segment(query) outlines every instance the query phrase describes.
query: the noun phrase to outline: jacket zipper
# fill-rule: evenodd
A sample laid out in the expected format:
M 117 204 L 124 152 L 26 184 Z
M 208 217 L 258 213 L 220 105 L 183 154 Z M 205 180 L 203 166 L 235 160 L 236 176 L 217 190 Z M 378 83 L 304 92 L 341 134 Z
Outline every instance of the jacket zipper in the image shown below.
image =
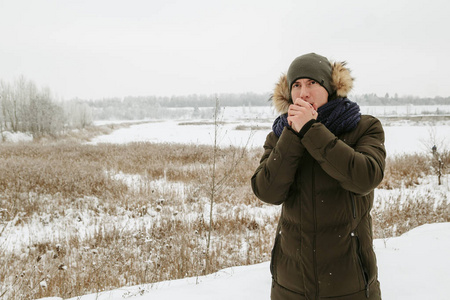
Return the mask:
M 318 280 L 317 267 L 316 248 L 316 244 L 317 224 L 316 207 L 315 186 L 315 174 L 314 169 L 316 162 L 313 163 L 312 172 L 312 192 L 313 216 L 314 227 L 313 244 L 313 264 L 315 281 L 316 291 L 315 299 L 319 299 L 319 289 Z
M 353 215 L 353 219 L 356 219 L 356 208 L 355 197 L 353 193 L 351 192 L 350 191 L 351 196 L 352 210 Z

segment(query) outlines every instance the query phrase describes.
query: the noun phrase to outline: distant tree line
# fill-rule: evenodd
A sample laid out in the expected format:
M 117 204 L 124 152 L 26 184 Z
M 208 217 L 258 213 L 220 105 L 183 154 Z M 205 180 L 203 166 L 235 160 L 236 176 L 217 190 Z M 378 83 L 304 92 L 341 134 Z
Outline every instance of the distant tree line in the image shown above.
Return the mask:
M 395 94 L 392 96 L 387 93 L 383 96 L 379 96 L 373 93 L 369 94 L 355 95 L 348 97 L 352 100 L 363 106 L 389 106 L 412 105 L 450 105 L 450 97 L 432 97 L 423 98 L 411 96 L 398 96 L 398 94 Z
M 47 135 L 51 136 L 55 136 L 69 129 L 76 128 L 82 128 L 92 123 L 91 108 L 84 102 L 75 101 L 59 102 L 55 100 L 49 88 L 38 88 L 34 82 L 22 76 L 12 83 L 1 80 L 0 83 L 0 139 L 5 131 L 30 133 L 34 137 L 39 137 Z
M 163 97 L 151 96 L 130 96 L 122 98 L 106 98 L 99 100 L 88 100 L 86 102 L 91 109 L 95 120 L 109 119 L 137 119 L 156 118 L 156 119 L 168 117 L 181 117 L 187 114 L 200 118 L 205 111 L 198 109 L 204 107 L 214 107 L 216 98 L 218 98 L 221 106 L 260 106 L 269 105 L 269 100 L 270 96 L 268 93 L 264 94 L 248 93 L 236 94 L 230 94 L 206 95 L 197 95 L 197 94 L 182 96 Z
M 222 105 L 223 106 L 260 106 L 267 105 L 270 97 L 269 93 L 258 94 L 254 93 L 243 93 L 239 94 L 227 93 L 212 95 L 198 95 L 196 94 L 180 96 L 163 97 L 151 96 L 130 96 L 122 98 L 104 98 L 100 100 L 91 100 L 87 101 L 90 107 L 96 107 L 121 106 L 135 105 L 140 106 L 163 107 L 215 107 L 216 96 Z
M 106 98 L 99 100 L 91 100 L 84 102 L 92 109 L 93 119 L 97 120 L 114 119 L 127 120 L 173 118 L 185 116 L 188 114 L 193 117 L 202 117 L 203 111 L 198 109 L 201 107 L 214 107 L 215 103 L 216 95 L 197 95 L 193 95 L 164 97 L 150 96 L 115 98 Z M 361 95 L 350 95 L 349 98 L 354 101 L 363 106 L 384 106 L 415 105 L 450 105 L 450 97 L 421 98 L 410 96 L 399 97 L 397 94 L 392 97 L 387 94 L 382 97 L 372 94 L 363 94 Z M 238 94 L 217 94 L 221 106 L 266 106 L 270 105 L 270 93 L 242 93 Z M 213 115 L 208 112 L 208 116 Z

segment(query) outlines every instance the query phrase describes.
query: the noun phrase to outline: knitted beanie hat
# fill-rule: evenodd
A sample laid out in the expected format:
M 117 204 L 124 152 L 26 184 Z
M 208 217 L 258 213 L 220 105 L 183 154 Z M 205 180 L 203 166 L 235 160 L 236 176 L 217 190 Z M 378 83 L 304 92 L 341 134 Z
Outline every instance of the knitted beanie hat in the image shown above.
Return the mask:
M 332 84 L 332 66 L 326 57 L 314 53 L 310 53 L 298 57 L 292 62 L 288 70 L 287 75 L 287 79 L 289 86 L 289 93 L 291 92 L 292 86 L 295 81 L 302 78 L 306 78 L 314 80 L 326 89 L 329 95 L 333 95 L 334 91 Z

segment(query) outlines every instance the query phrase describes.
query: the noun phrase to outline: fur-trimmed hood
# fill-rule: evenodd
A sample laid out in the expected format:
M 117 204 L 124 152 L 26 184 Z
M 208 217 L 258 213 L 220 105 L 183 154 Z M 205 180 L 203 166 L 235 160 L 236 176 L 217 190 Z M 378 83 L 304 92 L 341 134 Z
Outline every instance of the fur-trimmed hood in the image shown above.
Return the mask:
M 351 90 L 353 86 L 354 78 L 351 77 L 350 70 L 346 67 L 346 62 L 333 62 L 332 65 L 332 84 L 336 94 L 336 97 L 346 97 Z M 282 74 L 278 82 L 275 86 L 274 91 L 272 97 L 272 103 L 278 113 L 283 114 L 287 113 L 290 104 L 292 103 L 286 74 Z

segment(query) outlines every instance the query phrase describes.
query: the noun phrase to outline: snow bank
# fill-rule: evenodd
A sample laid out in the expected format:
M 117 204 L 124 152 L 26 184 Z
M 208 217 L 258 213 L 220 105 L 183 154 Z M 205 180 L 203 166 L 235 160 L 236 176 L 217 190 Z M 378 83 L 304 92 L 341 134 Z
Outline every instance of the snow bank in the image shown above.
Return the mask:
M 14 133 L 8 132 L 10 131 L 4 131 L 6 132 L 2 132 L 2 137 L 0 137 L 0 142 L 1 142 L 3 138 L 3 141 L 8 142 L 19 142 L 26 141 L 26 142 L 34 140 L 33 139 L 33 137 L 29 134 L 20 132 Z
M 448 285 L 450 278 L 450 262 L 449 258 L 450 240 L 450 223 L 438 223 L 436 224 L 427 224 L 416 228 L 406 233 L 400 237 L 392 238 L 385 240 L 376 240 L 374 243 L 379 266 L 379 274 L 382 290 L 383 299 L 407 299 L 411 300 L 428 299 L 439 300 L 450 299 L 448 289 Z
M 383 300 L 420 300 L 427 299 L 440 300 L 449 299 L 447 287 L 450 276 L 450 261 L 448 257 L 448 250 L 450 246 L 450 223 L 439 223 L 420 226 L 399 237 L 373 241 L 377 256 Z M 152 300 L 172 300 L 181 299 L 185 300 L 222 299 L 246 300 L 253 299 L 270 299 L 271 278 L 269 270 L 269 262 L 259 264 L 229 268 L 210 275 L 156 283 L 152 285 L 145 285 L 123 288 L 101 293 L 72 298 L 71 300 L 117 300 L 121 299 Z M 59 298 L 44 298 L 48 300 L 59 300 Z

